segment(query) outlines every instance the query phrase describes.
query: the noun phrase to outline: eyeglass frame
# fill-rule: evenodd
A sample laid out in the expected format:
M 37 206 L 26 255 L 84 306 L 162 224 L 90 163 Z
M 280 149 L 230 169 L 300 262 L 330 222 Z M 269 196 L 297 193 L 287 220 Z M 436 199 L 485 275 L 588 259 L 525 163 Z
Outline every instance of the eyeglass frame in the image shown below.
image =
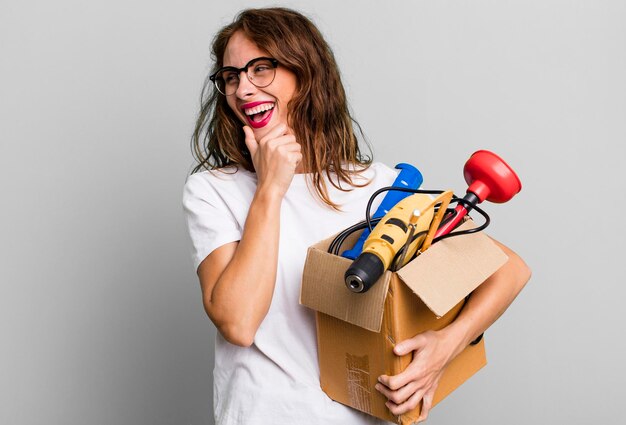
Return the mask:
M 217 84 L 218 79 L 217 75 L 225 71 L 225 70 L 229 70 L 237 73 L 238 77 L 242 72 L 245 72 L 247 78 L 255 87 L 259 88 L 263 88 L 269 86 L 274 80 L 276 75 L 276 71 L 275 71 L 279 64 L 279 62 L 277 59 L 268 57 L 258 57 L 250 60 L 243 68 L 237 68 L 232 66 L 228 66 L 220 68 L 213 74 L 209 76 L 210 81 L 212 81 L 217 91 L 221 94 L 225 96 L 231 96 L 237 92 L 230 94 L 223 93 L 219 88 Z M 268 84 L 260 86 L 256 84 L 248 75 L 248 69 L 251 65 L 260 60 L 268 60 L 272 64 L 274 71 L 274 76 Z

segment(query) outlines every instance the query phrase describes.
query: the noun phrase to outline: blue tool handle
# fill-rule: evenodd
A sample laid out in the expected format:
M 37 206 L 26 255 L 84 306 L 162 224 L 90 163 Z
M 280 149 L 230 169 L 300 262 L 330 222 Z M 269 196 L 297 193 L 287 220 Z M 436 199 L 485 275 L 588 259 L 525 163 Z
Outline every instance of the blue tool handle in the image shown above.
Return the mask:
M 404 163 L 399 163 L 394 167 L 400 171 L 392 186 L 395 187 L 417 189 L 420 187 L 423 181 L 423 177 L 421 173 L 417 168 L 410 164 Z M 371 218 L 378 218 L 382 217 L 400 201 L 411 194 L 410 192 L 398 191 L 389 190 L 376 211 Z M 342 253 L 342 257 L 354 260 L 361 254 L 365 241 L 371 232 L 366 228 L 352 249 L 347 250 Z

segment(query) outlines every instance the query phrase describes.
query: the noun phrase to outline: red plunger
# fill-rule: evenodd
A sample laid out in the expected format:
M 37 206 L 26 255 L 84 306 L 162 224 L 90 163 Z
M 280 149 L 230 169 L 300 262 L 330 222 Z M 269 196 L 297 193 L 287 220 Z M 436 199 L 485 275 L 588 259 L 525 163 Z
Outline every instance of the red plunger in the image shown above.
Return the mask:
M 469 158 L 464 167 L 464 177 L 469 186 L 464 199 L 467 203 L 459 202 L 454 212 L 454 216 L 441 225 L 435 234 L 435 238 L 445 235 L 454 229 L 474 206 L 486 200 L 496 203 L 503 203 L 508 201 L 522 189 L 521 181 L 511 167 L 497 155 L 487 150 L 479 150 Z

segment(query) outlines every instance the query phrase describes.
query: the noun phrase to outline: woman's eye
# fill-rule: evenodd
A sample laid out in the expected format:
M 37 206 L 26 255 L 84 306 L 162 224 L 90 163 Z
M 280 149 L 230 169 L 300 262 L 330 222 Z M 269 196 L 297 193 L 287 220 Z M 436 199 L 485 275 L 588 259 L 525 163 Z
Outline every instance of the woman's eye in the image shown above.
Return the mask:
M 236 82 L 238 79 L 238 75 L 234 73 L 226 73 L 228 74 L 224 74 L 223 77 L 224 80 L 227 84 Z
M 259 65 L 255 66 L 254 71 L 256 73 L 267 71 L 269 69 L 270 69 L 267 65 L 263 64 L 264 65 Z

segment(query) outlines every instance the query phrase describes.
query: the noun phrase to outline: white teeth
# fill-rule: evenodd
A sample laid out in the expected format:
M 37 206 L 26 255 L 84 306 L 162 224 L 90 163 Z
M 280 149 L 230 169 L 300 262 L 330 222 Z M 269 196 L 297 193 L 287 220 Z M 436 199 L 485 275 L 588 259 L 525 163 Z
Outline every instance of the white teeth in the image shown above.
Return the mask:
M 274 108 L 275 104 L 273 103 L 266 103 L 259 105 L 252 108 L 245 109 L 244 112 L 248 116 L 260 113 Z

